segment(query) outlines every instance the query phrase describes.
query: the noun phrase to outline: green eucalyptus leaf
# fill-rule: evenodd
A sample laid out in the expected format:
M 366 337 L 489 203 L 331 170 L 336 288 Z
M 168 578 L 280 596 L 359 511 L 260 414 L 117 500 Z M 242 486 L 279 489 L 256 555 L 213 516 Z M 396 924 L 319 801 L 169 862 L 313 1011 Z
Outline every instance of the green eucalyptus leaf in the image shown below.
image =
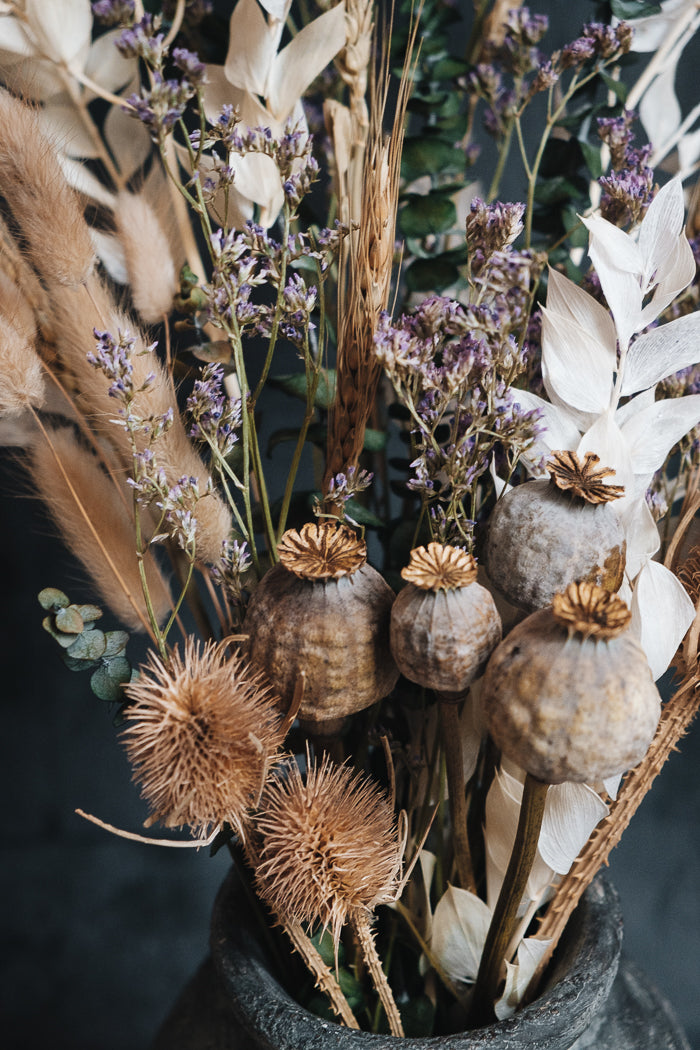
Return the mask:
M 469 73 L 472 67 L 467 61 L 450 56 L 448 56 L 436 62 L 433 68 L 433 74 L 436 79 L 446 80 L 466 75 Z
M 103 656 L 106 648 L 106 639 L 105 635 L 102 631 L 95 629 L 90 629 L 84 631 L 74 642 L 69 651 L 71 656 L 76 659 L 83 660 L 98 660 Z
M 409 195 L 406 204 L 399 214 L 399 221 L 402 232 L 407 236 L 420 238 L 446 231 L 454 226 L 457 220 L 456 208 L 450 197 L 438 192 L 433 192 L 426 195 Z
M 587 247 L 588 243 L 588 231 L 578 215 L 576 208 L 570 205 L 566 205 L 562 210 L 561 214 L 563 227 L 568 231 L 572 231 L 568 235 L 568 244 L 572 247 Z
M 454 284 L 459 279 L 459 271 L 453 264 L 441 257 L 418 259 L 411 264 L 406 273 L 406 284 L 409 291 L 431 291 L 440 292 Z
M 75 635 L 79 635 L 84 629 L 85 625 L 76 605 L 71 605 L 57 611 L 55 615 L 55 624 L 58 630 Z
M 405 179 L 412 180 L 428 174 L 433 175 L 444 173 L 454 174 L 464 171 L 466 165 L 464 152 L 443 139 L 429 136 L 415 136 L 405 140 L 401 162 L 401 173 Z
M 122 653 L 129 640 L 129 636 L 128 632 L 120 630 L 113 630 L 105 633 L 105 638 L 106 644 L 103 656 L 106 659 L 115 657 Z
M 613 14 L 621 20 L 631 20 L 656 14 L 661 11 L 661 5 L 650 0 L 611 0 L 611 9 Z
M 562 175 L 558 175 L 551 178 L 539 180 L 535 189 L 535 199 L 538 204 L 548 205 L 561 204 L 580 196 L 580 189 L 576 184 Z
M 92 604 L 79 604 L 74 606 L 78 611 L 81 617 L 86 624 L 95 622 L 103 616 L 103 612 L 101 608 Z
M 307 382 L 305 373 L 294 373 L 281 375 L 269 376 L 268 381 L 270 386 L 282 390 L 288 394 L 306 402 L 307 394 Z M 314 403 L 318 407 L 327 411 L 335 397 L 336 372 L 332 369 L 324 369 L 320 375 Z
M 123 697 L 122 682 L 117 678 L 113 678 L 110 674 L 107 666 L 103 665 L 95 670 L 91 677 L 90 682 L 93 693 L 101 700 L 112 703 L 121 701 Z
M 608 89 L 613 93 L 618 100 L 623 103 L 625 102 L 628 94 L 628 87 L 623 81 L 615 79 L 606 72 L 600 71 L 599 75 Z
M 364 431 L 363 451 L 374 453 L 383 451 L 386 447 L 387 441 L 387 435 L 385 431 L 367 427 Z
M 56 629 L 53 616 L 47 616 L 42 621 L 42 626 L 58 643 L 62 648 L 67 649 L 73 645 L 77 637 L 73 634 L 64 633 Z
M 579 144 L 589 172 L 592 178 L 597 179 L 603 174 L 600 146 L 593 145 L 582 139 L 579 139 Z
M 70 605 L 70 601 L 63 591 L 52 587 L 48 587 L 41 590 L 38 595 L 38 600 L 42 608 L 47 611 L 56 611 L 59 609 L 64 608 Z
M 124 655 L 120 655 L 110 658 L 104 658 L 103 663 L 110 677 L 117 682 L 124 684 L 130 682 L 132 669 L 129 661 Z
M 62 653 L 62 658 L 64 663 L 68 669 L 74 672 L 81 672 L 89 670 L 95 667 L 99 662 L 99 660 L 82 659 L 74 658 L 66 651 Z

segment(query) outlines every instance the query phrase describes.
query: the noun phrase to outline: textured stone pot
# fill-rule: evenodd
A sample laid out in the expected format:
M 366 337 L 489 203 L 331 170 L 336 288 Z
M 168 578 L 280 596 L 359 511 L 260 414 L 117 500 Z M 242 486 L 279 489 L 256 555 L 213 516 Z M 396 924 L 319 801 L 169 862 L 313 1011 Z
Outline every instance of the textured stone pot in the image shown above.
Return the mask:
M 271 972 L 259 932 L 233 873 L 223 884 L 214 907 L 211 937 L 212 959 L 208 960 L 185 992 L 160 1033 L 153 1050 L 427 1050 L 690 1050 L 670 1007 L 641 973 L 621 956 L 622 926 L 618 897 L 609 881 L 600 878 L 588 889 L 558 948 L 544 990 L 539 999 L 512 1018 L 472 1032 L 430 1037 L 398 1039 L 391 1036 L 352 1031 L 309 1014 L 284 991 Z

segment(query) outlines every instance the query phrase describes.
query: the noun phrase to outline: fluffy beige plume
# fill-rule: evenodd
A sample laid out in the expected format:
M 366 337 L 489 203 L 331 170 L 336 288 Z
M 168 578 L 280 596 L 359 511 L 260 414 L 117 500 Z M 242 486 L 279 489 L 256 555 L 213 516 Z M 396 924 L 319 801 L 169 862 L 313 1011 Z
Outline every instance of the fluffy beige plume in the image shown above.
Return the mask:
M 114 212 L 118 237 L 124 251 L 133 304 L 142 319 L 149 324 L 159 322 L 165 314 L 170 313 L 174 296 L 178 288 L 178 279 L 170 248 L 170 242 L 156 213 L 143 195 L 123 192 L 118 195 Z
M 95 258 L 92 241 L 77 197 L 62 175 L 54 148 L 42 132 L 35 111 L 0 89 L 0 191 L 7 201 L 25 239 L 32 263 L 42 276 L 65 285 L 78 285 L 84 282 L 94 266 Z
M 40 407 L 45 397 L 44 379 L 41 362 L 25 332 L 0 315 L 0 415 L 16 415 L 25 411 L 29 406 Z
M 132 464 L 131 449 L 126 431 L 112 422 L 116 415 L 117 403 L 109 395 L 109 382 L 102 373 L 87 362 L 87 354 L 95 349 L 94 329 L 110 331 L 116 338 L 118 330 L 131 332 L 137 339 L 133 354 L 134 386 L 139 388 L 151 373 L 154 381 L 136 396 L 134 406 L 136 412 L 143 418 L 162 415 L 171 407 L 175 410 L 173 426 L 157 440 L 155 448 L 158 462 L 172 486 L 183 476 L 196 477 L 201 491 L 206 490 L 209 474 L 205 465 L 191 444 L 177 410 L 175 395 L 167 373 L 154 354 L 145 352 L 148 342 L 127 316 L 118 310 L 107 288 L 94 275 L 89 278 L 85 289 L 51 288 L 59 360 L 72 375 L 74 396 L 93 430 L 116 447 L 125 469 L 130 473 Z M 218 563 L 223 542 L 229 537 L 232 527 L 231 513 L 226 503 L 216 494 L 202 498 L 197 507 L 197 558 L 210 564 Z
M 123 624 L 134 630 L 141 629 L 149 622 L 141 585 L 134 536 L 134 526 L 124 501 L 112 480 L 103 472 L 96 457 L 79 442 L 71 427 L 46 429 L 45 437 L 38 435 L 32 448 L 28 467 L 37 493 L 47 505 L 67 547 L 83 565 L 94 583 L 102 600 Z M 149 591 L 156 618 L 161 623 L 171 611 L 171 600 L 168 588 L 151 552 L 147 550 L 144 560 Z

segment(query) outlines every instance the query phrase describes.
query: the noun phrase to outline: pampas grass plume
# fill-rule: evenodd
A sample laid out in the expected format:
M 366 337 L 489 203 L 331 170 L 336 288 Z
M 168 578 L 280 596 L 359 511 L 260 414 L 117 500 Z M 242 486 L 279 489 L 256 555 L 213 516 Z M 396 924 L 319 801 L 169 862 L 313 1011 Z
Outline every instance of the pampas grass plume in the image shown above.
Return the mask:
M 22 332 L 0 316 L 0 415 L 16 415 L 26 410 L 29 406 L 40 407 L 46 398 L 42 365 L 38 356 Z
M 269 768 L 283 742 L 282 720 L 274 705 L 274 697 L 261 674 L 252 670 L 237 653 L 227 659 L 226 644 L 209 643 L 203 648 L 189 637 L 182 656 L 177 649 L 166 664 L 152 652 L 139 678 L 124 688 L 131 703 L 126 712 L 127 727 L 123 736 L 135 779 L 151 809 L 148 825 L 158 820 L 169 827 L 188 826 L 195 831 L 207 831 L 225 821 L 242 831 L 248 809 L 256 804 Z
M 148 621 L 136 556 L 133 522 L 126 503 L 113 480 L 105 474 L 95 456 L 81 444 L 70 427 L 46 429 L 50 444 L 39 435 L 33 446 L 28 466 L 37 493 L 47 505 L 66 545 L 88 572 L 102 600 L 123 624 L 133 630 L 141 630 Z M 150 596 L 157 620 L 163 622 L 171 610 L 171 598 L 166 584 L 150 551 L 146 551 L 144 559 Z M 57 465 L 56 458 L 60 461 L 66 477 Z
M 95 256 L 91 237 L 76 195 L 66 182 L 53 147 L 42 131 L 36 113 L 30 108 L 0 88 L 0 189 L 22 231 L 32 263 L 41 275 L 65 285 L 78 285 L 84 282 L 94 266 Z
M 336 946 L 345 921 L 364 917 L 379 904 L 394 899 L 402 853 L 393 812 L 383 792 L 369 780 L 346 767 L 334 765 L 326 754 L 320 765 L 311 762 L 304 779 L 295 762 L 287 763 L 285 776 L 278 775 L 268 784 L 262 798 L 256 826 L 263 840 L 255 879 L 261 896 L 276 913 L 288 914 L 299 921 L 330 928 Z
M 114 212 L 118 236 L 124 252 L 134 308 L 146 323 L 156 323 L 171 311 L 173 299 L 178 287 L 178 281 L 169 241 L 155 212 L 143 195 L 123 192 L 118 195 Z

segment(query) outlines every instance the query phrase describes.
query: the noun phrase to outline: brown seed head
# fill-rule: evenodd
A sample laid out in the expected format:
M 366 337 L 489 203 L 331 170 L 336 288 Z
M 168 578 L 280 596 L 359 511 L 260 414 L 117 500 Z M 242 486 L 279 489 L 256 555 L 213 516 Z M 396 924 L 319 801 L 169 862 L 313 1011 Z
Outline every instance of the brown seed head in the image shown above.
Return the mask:
M 631 612 L 620 597 L 596 585 L 585 582 L 574 582 L 569 585 L 565 592 L 554 596 L 552 606 L 555 620 L 586 637 L 594 636 L 601 639 L 611 638 L 623 632 L 627 627 L 631 619 Z
M 189 639 L 182 657 L 176 649 L 167 665 L 152 653 L 139 679 L 124 687 L 132 703 L 126 711 L 127 727 L 123 735 L 135 782 L 139 783 L 152 812 L 149 824 L 159 819 L 168 827 L 188 825 L 195 831 L 207 831 L 225 821 L 240 829 L 249 808 L 255 805 L 270 765 L 284 740 L 274 699 L 261 674 L 254 672 L 237 654 L 226 659 L 226 644 L 200 646 Z
M 432 542 L 426 547 L 419 547 L 411 552 L 409 565 L 400 571 L 402 578 L 423 590 L 435 591 L 455 589 L 467 586 L 475 580 L 477 575 L 476 561 L 472 555 L 459 548 Z
M 292 529 L 285 532 L 278 546 L 279 561 L 287 569 L 303 579 L 336 579 L 352 574 L 366 562 L 366 544 L 349 527 L 331 522 L 306 523 L 299 531 Z
M 369 912 L 379 904 L 394 899 L 402 853 L 393 812 L 385 795 L 374 783 L 344 766 L 335 766 L 326 755 L 320 765 L 311 763 L 304 779 L 294 761 L 288 764 L 286 777 L 276 776 L 265 789 L 256 826 L 262 837 L 259 866 L 256 872 L 256 881 L 261 896 L 275 912 L 287 914 L 300 921 L 330 927 L 336 946 L 343 924 L 355 913 Z
M 700 546 L 696 545 L 690 551 L 687 557 L 678 570 L 678 577 L 694 604 L 700 599 Z
M 606 503 L 624 495 L 624 486 L 604 484 L 603 479 L 614 475 L 615 471 L 610 468 L 594 469 L 601 459 L 594 453 L 587 451 L 582 464 L 575 452 L 567 451 L 552 452 L 553 461 L 548 464 L 546 468 L 557 487 L 563 491 L 568 491 L 592 504 Z

